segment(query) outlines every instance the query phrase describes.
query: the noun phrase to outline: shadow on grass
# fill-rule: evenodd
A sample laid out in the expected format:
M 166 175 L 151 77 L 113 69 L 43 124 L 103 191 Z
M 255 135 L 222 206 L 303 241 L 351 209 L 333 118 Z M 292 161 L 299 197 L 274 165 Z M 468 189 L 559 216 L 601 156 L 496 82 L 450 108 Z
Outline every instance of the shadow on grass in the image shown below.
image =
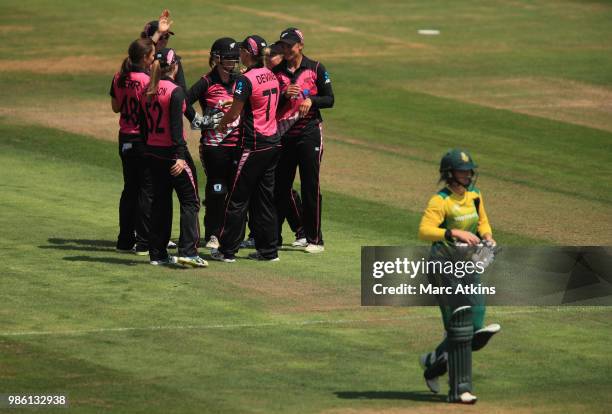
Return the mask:
M 105 257 L 76 256 L 68 256 L 63 258 L 63 260 L 75 262 L 79 261 L 86 262 L 94 262 L 110 264 L 116 264 L 129 266 L 142 265 L 149 265 L 149 260 L 138 260 L 117 258 Z
M 80 262 L 102 263 L 118 265 L 134 266 L 137 265 L 150 265 L 148 257 L 144 259 L 141 258 L 140 260 L 105 257 L 77 256 L 68 256 L 63 258 L 63 260 L 75 262 Z M 190 267 L 177 264 L 160 266 L 167 269 L 178 270 L 185 270 L 190 269 Z
M 334 393 L 338 398 L 347 399 L 370 399 L 374 400 L 378 399 L 391 400 L 406 400 L 428 402 L 446 402 L 446 396 L 441 394 L 433 394 L 429 392 L 401 391 L 339 391 Z
M 277 248 L 278 251 L 289 252 L 301 253 L 305 253 L 304 249 L 303 248 L 299 248 L 293 247 L 290 245 L 285 245 L 279 246 Z M 242 247 L 241 246 L 240 251 L 244 251 L 255 252 L 257 248 L 253 247 Z
M 48 241 L 50 243 L 56 245 L 75 244 L 81 246 L 104 247 L 109 247 L 114 248 L 116 243 L 113 241 L 104 240 L 84 239 L 71 239 L 53 238 L 49 238 Z
M 43 249 L 68 250 L 73 250 L 89 252 L 107 252 L 114 251 L 115 246 L 115 242 L 106 240 L 76 239 L 49 238 L 48 241 L 51 244 L 47 245 L 38 246 L 38 248 Z
M 70 250 L 74 250 L 86 252 L 111 252 L 115 249 L 106 248 L 102 248 L 86 246 L 64 245 L 42 245 L 37 248 L 43 249 L 47 249 L 62 250 L 66 251 Z

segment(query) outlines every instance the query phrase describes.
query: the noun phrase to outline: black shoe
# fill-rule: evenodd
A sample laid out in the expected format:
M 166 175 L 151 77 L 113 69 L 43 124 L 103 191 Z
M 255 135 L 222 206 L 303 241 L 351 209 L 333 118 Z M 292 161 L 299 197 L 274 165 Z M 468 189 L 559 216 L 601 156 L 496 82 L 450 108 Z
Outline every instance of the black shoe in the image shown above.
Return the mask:
M 244 240 L 239 244 L 239 248 L 254 248 L 255 246 L 255 239 L 252 237 L 250 237 L 245 240 Z
M 472 351 L 477 351 L 485 347 L 494 334 L 498 333 L 501 329 L 500 324 L 491 324 L 475 332 L 472 341 Z
M 134 248 L 133 249 L 133 253 L 139 256 L 145 256 L 149 254 L 148 246 L 139 244 L 136 244 Z
M 211 259 L 214 260 L 223 262 L 228 263 L 234 263 L 236 260 L 235 256 L 226 256 L 218 250 L 216 249 L 212 249 L 211 252 Z
M 127 246 L 123 246 L 117 245 L 115 249 L 117 252 L 124 253 L 134 253 L 135 249 L 135 245 Z
M 267 258 L 262 255 L 257 251 L 248 255 L 248 258 L 252 260 L 262 261 L 275 262 L 280 261 L 280 259 L 278 256 L 271 258 Z

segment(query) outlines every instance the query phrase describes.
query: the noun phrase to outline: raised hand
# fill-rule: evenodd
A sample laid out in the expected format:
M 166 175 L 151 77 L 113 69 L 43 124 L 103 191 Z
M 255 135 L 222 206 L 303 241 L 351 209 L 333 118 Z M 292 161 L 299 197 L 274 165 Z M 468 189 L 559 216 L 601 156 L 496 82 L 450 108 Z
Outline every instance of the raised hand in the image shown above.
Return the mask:
M 170 30 L 170 28 L 173 22 L 170 17 L 170 13 L 169 10 L 165 9 L 164 10 L 161 14 L 158 21 L 158 30 L 160 33 L 164 33 Z

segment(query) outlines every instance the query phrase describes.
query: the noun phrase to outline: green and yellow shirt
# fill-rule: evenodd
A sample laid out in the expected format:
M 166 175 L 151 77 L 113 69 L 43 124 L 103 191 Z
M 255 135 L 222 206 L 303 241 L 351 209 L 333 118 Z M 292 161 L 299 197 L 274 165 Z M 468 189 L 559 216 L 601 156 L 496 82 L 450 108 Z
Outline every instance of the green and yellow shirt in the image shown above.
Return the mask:
M 445 233 L 447 229 L 458 229 L 471 232 L 481 237 L 487 233 L 492 234 L 492 230 L 486 214 L 482 196 L 479 190 L 474 187 L 470 187 L 463 195 L 459 195 L 453 192 L 448 188 L 444 188 L 431 198 L 423 215 L 419 229 L 419 237 L 421 240 L 432 241 L 434 245 L 445 245 L 449 242 L 445 239 Z

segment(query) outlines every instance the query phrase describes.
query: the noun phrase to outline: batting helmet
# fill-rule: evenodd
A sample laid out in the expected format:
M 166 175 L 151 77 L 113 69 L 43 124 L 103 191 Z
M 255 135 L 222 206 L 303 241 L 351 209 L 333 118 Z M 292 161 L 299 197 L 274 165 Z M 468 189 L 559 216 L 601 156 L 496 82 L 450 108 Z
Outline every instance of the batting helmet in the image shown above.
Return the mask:
M 468 151 L 461 149 L 452 149 L 443 156 L 440 162 L 440 181 L 445 181 L 448 183 L 454 180 L 452 172 L 453 170 L 472 171 L 473 175 L 472 184 L 475 180 L 476 176 L 475 170 L 479 166 L 474 162 L 472 157 Z
M 445 154 L 442 158 L 440 164 L 440 173 L 454 170 L 473 170 L 478 167 L 468 151 L 460 149 L 452 149 Z

